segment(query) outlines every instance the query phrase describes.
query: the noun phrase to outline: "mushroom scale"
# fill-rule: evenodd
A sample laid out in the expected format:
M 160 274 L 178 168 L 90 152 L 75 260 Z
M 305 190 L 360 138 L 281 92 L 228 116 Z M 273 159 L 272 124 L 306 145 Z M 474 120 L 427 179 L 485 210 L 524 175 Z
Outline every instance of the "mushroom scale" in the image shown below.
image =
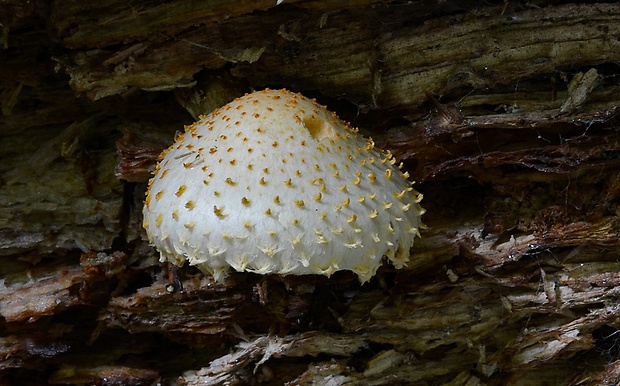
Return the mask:
M 375 274 L 385 255 L 397 269 L 406 265 L 414 238 L 422 225 L 420 217 L 425 211 L 418 205 L 423 196 L 412 188 L 408 176 L 395 167 L 392 155 L 375 149 L 372 140 L 366 139 L 324 107 L 312 100 L 286 90 L 266 90 L 249 94 L 235 100 L 185 128 L 185 133 L 176 135 L 174 144 L 163 152 L 149 185 L 143 212 L 143 224 L 150 242 L 159 250 L 162 260 L 182 265 L 187 261 L 221 282 L 230 269 L 266 274 L 294 275 L 315 274 L 329 275 L 340 270 L 354 271 L 363 284 Z

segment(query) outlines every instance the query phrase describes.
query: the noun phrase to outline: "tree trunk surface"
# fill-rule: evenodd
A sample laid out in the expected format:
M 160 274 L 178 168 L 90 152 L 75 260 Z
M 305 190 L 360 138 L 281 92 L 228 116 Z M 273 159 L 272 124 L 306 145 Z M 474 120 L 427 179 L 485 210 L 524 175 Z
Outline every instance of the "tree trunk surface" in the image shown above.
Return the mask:
M 0 126 L 0 384 L 113 385 L 395 385 L 615 385 L 620 379 L 620 109 L 620 7 L 617 3 L 537 1 L 295 1 L 255 0 L 188 2 L 177 0 L 136 4 L 118 0 L 56 2 L 11 0 L 0 3 L 0 79 L 2 111 Z M 318 100 L 395 156 L 423 194 L 425 228 L 416 240 L 408 266 L 397 270 L 386 262 L 369 283 L 361 285 L 351 272 L 302 277 L 233 273 L 222 285 L 192 267 L 163 266 L 142 229 L 142 205 L 147 184 L 160 152 L 172 143 L 176 131 L 244 93 L 265 88 L 287 88 Z

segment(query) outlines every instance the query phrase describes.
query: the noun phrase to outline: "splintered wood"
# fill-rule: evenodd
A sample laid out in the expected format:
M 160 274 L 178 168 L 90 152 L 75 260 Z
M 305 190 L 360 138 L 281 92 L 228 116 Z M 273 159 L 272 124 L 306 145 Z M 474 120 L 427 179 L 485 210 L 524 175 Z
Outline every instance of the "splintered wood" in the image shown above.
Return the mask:
M 619 119 L 620 5 L 602 2 L 448 1 L 429 2 L 333 1 L 153 2 L 137 5 L 118 0 L 91 3 L 10 1 L 0 4 L 0 77 L 2 117 L 0 121 L 0 375 L 1 384 L 369 385 L 420 384 L 470 385 L 617 384 L 620 353 L 620 150 Z M 386 264 L 363 286 L 348 270 L 325 276 L 266 276 L 234 272 L 222 284 L 190 267 L 161 265 L 141 226 L 146 185 L 159 155 L 188 124 L 244 93 L 265 88 L 287 88 L 318 100 L 394 156 L 422 194 L 426 228 L 413 246 L 409 266 L 400 270 Z

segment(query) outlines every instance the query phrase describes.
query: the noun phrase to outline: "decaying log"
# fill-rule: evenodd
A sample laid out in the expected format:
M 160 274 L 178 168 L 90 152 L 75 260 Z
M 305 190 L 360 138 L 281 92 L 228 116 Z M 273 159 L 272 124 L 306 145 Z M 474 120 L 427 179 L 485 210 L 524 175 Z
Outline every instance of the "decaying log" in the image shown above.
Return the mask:
M 620 218 L 620 93 L 618 89 L 620 6 L 614 3 L 425 1 L 277 1 L 144 2 L 139 5 L 117 0 L 90 3 L 11 0 L 0 4 L 0 79 L 2 110 L 0 135 L 0 384 L 10 384 L 363 385 L 422 384 L 469 385 L 616 384 L 619 378 Z M 190 267 L 161 266 L 156 251 L 145 242 L 141 212 L 146 184 L 160 152 L 170 144 L 177 130 L 249 90 L 282 86 L 318 99 L 401 161 L 424 196 L 426 229 L 415 243 L 409 265 L 400 271 L 386 264 L 370 282 L 362 286 L 350 272 L 338 272 L 330 277 L 284 277 L 234 273 L 222 284 Z

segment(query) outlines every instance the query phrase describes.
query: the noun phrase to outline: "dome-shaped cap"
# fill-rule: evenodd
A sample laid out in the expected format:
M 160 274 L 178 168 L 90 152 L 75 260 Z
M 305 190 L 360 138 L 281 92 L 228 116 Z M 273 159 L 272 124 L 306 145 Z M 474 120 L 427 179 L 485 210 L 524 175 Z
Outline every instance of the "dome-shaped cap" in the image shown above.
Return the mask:
M 161 260 L 181 265 L 187 261 L 220 281 L 229 269 L 266 274 L 296 275 L 311 274 L 329 275 L 338 270 L 352 270 L 363 283 L 374 275 L 385 255 L 398 269 L 409 260 L 409 251 L 421 225 L 420 217 L 424 211 L 418 204 L 422 197 L 412 189 L 408 176 L 395 167 L 393 157 L 375 149 L 372 140 L 366 139 L 315 101 L 285 90 L 264 90 L 243 96 L 187 127 L 185 133 L 177 135 L 174 144 L 163 153 L 149 185 L 144 207 L 144 224 L 149 240 L 161 252 Z

